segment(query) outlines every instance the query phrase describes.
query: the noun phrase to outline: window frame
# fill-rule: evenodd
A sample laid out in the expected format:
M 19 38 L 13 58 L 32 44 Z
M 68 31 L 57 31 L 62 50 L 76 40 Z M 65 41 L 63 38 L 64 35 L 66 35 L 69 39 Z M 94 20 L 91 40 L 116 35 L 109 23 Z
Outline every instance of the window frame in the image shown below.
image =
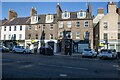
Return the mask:
M 59 22 L 59 29 L 62 29 L 64 27 L 64 23 L 63 22 Z
M 76 39 L 80 39 L 80 32 L 76 32 Z
M 9 31 L 11 31 L 11 26 L 9 26 Z
M 104 41 L 105 40 L 108 40 L 108 33 L 104 33 L 103 36 Z M 106 35 L 107 35 L 107 36 L 106 37 Z M 106 38 L 107 39 L 105 39 L 105 38 Z
M 28 37 L 28 39 L 31 39 L 31 34 L 29 34 Z
M 19 40 L 22 40 L 22 34 L 19 34 Z
M 20 31 L 22 31 L 22 24 L 20 27 Z
M 31 30 L 32 28 L 31 24 L 30 26 L 29 24 L 28 30 Z
M 50 39 L 54 39 L 53 34 L 50 34 Z M 51 37 L 51 35 L 52 35 L 52 36 Z
M 6 31 L 6 26 L 4 26 L 4 31 Z
M 85 31 L 84 34 L 84 39 L 89 40 L 89 35 L 91 34 L 87 31 Z M 87 35 L 88 35 L 88 36 L 87 37 Z
M 38 34 L 36 34 L 36 38 L 34 39 L 38 39 Z
M 71 28 L 72 26 L 72 21 L 67 21 L 67 28 Z
M 118 33 L 118 39 L 120 39 L 120 33 Z
M 103 23 L 104 30 L 107 30 L 108 28 L 108 23 L 109 22 L 105 21 Z M 105 23 L 106 23 L 106 24 L 105 25 Z
M 81 28 L 80 27 L 80 21 L 78 21 L 76 22 L 76 26 L 77 28 Z M 78 22 L 79 22 L 79 24 L 77 24 Z M 79 25 L 79 26 L 78 27 L 78 25 Z
M 84 27 L 87 28 L 89 27 L 89 22 L 90 21 L 86 20 L 84 22 Z M 86 22 L 88 22 L 87 25 L 86 27 Z
M 50 30 L 53 30 L 54 29 L 53 24 L 50 24 Z
M 6 40 L 6 34 L 4 34 L 4 40 Z
M 9 34 L 8 39 L 11 40 L 11 34 Z
M 14 31 L 17 31 L 17 27 L 15 25 L 14 27 Z

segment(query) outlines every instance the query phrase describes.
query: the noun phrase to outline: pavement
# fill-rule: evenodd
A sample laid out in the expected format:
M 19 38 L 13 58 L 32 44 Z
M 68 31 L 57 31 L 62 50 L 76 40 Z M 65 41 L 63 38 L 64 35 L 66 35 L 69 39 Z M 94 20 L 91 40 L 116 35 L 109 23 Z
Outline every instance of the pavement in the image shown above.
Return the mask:
M 120 68 L 120 64 L 119 66 L 120 61 L 118 60 L 101 60 L 98 58 L 82 58 L 80 54 L 68 55 L 64 55 L 56 54 L 53 56 L 48 56 L 37 54 L 23 54 L 15 53 L 17 54 L 9 53 L 3 53 L 2 56 L 2 75 L 3 79 L 14 78 L 32 78 L 36 79 L 37 78 L 39 79 L 44 78 L 46 79 L 51 78 L 55 79 L 59 78 L 63 78 L 61 80 L 64 78 L 76 78 L 80 79 L 83 78 L 87 79 L 94 78 L 114 78 L 114 80 L 119 78 Z

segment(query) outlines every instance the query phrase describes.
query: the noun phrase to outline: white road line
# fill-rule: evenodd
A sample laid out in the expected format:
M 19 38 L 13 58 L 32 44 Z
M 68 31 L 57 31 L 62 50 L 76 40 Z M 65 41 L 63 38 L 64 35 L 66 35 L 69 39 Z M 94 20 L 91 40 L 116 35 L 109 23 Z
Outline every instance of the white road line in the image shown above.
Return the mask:
M 119 65 L 113 65 L 113 67 L 120 67 Z
M 117 70 L 120 70 L 120 68 L 117 68 Z
M 34 65 L 29 64 L 31 65 L 27 65 L 19 67 L 20 69 L 32 67 Z
M 68 76 L 66 75 L 68 74 L 59 74 L 59 76 L 64 77 Z
M 86 68 L 74 67 L 68 66 L 64 66 L 52 65 L 45 64 L 39 63 L 39 65 L 48 66 L 54 67 L 67 68 L 76 69 L 85 70 L 89 70 Z

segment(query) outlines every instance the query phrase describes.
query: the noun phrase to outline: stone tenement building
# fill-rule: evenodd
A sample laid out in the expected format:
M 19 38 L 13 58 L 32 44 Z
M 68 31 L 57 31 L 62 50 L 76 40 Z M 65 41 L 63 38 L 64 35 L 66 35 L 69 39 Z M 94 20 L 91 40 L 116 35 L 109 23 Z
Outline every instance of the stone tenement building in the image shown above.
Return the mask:
M 116 49 L 117 52 L 120 52 L 120 8 L 117 8 L 115 3 L 111 2 L 109 2 L 107 6 L 107 13 L 108 14 L 104 15 L 104 11 L 103 9 L 99 9 L 98 11 L 98 15 L 94 18 L 94 25 L 95 23 L 94 30 L 94 39 L 93 37 L 94 41 L 94 47 L 96 50 L 97 51 L 98 51 L 102 49 Z
M 84 45 L 93 49 L 93 18 L 92 13 L 91 6 L 88 2 L 88 7 L 85 11 L 81 9 L 76 12 L 71 12 L 62 10 L 59 3 L 58 3 L 56 7 L 56 13 L 50 14 L 38 14 L 36 9 L 33 6 L 30 11 L 30 16 L 26 17 L 17 17 L 17 13 L 15 11 L 11 10 L 8 11 L 8 18 L 7 22 L 3 25 L 1 27 L 1 38 L 2 44 L 6 46 L 11 48 L 15 45 L 22 45 L 28 48 L 33 49 L 39 49 L 42 45 L 48 47 L 46 46 L 51 46 L 54 50 L 54 52 L 58 52 L 62 50 L 62 40 L 65 36 L 67 38 L 65 39 L 71 39 L 72 41 L 72 46 L 71 48 L 73 52 L 80 52 L 80 51 Z M 65 35 L 64 34 L 63 32 L 65 32 Z

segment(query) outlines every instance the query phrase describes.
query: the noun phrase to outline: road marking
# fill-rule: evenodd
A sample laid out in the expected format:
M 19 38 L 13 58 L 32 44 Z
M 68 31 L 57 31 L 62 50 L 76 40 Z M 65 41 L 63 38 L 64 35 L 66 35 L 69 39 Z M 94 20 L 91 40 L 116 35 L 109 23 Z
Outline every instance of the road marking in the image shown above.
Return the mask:
M 56 67 L 65 68 L 76 69 L 85 70 L 89 70 L 86 68 L 74 67 L 68 66 L 64 66 L 52 65 L 45 64 L 39 63 L 39 65 L 47 66 Z
M 66 74 L 61 74 L 58 76 L 65 77 L 68 75 Z
M 117 70 L 120 70 L 120 68 L 117 68 Z
M 29 64 L 31 65 L 27 65 L 19 67 L 20 69 L 32 67 L 34 65 Z
M 113 65 L 113 67 L 119 67 L 119 65 Z

